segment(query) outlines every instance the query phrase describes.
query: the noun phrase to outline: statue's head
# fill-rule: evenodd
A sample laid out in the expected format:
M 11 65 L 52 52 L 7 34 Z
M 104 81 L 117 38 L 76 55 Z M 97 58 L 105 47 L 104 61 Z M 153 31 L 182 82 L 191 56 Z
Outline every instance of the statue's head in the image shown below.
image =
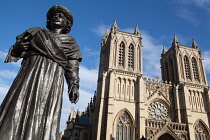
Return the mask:
M 47 13 L 47 23 L 46 27 L 50 30 L 52 30 L 51 23 L 52 18 L 54 18 L 54 16 L 59 14 L 63 16 L 64 16 L 65 19 L 66 17 L 66 23 L 63 24 L 65 24 L 64 28 L 63 33 L 67 33 L 70 32 L 71 28 L 73 24 L 73 17 L 71 13 L 66 7 L 59 5 L 53 5 L 55 6 L 51 7 Z

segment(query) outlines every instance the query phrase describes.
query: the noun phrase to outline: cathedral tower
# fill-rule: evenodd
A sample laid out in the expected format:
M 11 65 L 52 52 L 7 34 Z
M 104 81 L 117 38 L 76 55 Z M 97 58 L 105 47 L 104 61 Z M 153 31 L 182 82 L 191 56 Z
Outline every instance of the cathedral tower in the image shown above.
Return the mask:
M 120 31 L 115 20 L 114 23 L 109 33 L 108 28 L 102 39 L 101 46 L 100 62 L 99 67 L 98 81 L 95 112 L 94 123 L 91 136 L 93 140 L 109 140 L 113 138 L 118 139 L 118 137 L 123 137 L 126 139 L 134 139 L 136 114 L 138 112 L 136 109 L 136 103 L 138 90 L 137 86 L 138 82 L 138 77 L 142 75 L 142 38 L 139 30 L 137 24 L 134 33 L 129 33 Z M 123 132 L 122 134 L 123 129 L 127 129 Z
M 209 127 L 209 121 L 210 117 L 209 112 L 209 94 L 208 85 L 203 62 L 202 54 L 197 44 L 193 38 L 192 47 L 181 45 L 175 34 L 172 44 L 172 46 L 167 52 L 164 47 L 161 57 L 162 79 L 167 82 L 171 82 L 173 86 L 174 107 L 176 115 L 176 122 L 181 123 L 186 123 L 188 127 L 189 135 L 189 139 L 198 139 L 202 137 L 210 138 L 208 129 Z M 201 130 L 203 134 L 200 133 Z M 194 137 L 197 136 L 198 138 Z
M 171 47 L 167 50 L 163 47 L 160 63 L 161 61 L 162 81 L 157 77 L 151 79 L 143 76 L 142 57 L 142 37 L 137 25 L 133 34 L 118 30 L 119 29 L 115 20 L 109 33 L 108 28 L 102 39 L 96 96 L 91 101 L 87 108 L 86 114 L 89 118 L 89 125 L 79 124 L 81 118 L 77 118 L 73 125 L 69 125 L 68 131 L 72 132 L 65 135 L 71 134 L 76 139 L 80 136 L 80 140 L 87 140 L 87 129 L 89 129 L 88 140 L 137 140 L 141 139 L 154 140 L 210 140 L 210 133 L 209 129 L 210 125 L 210 94 L 206 76 L 201 52 L 197 44 L 193 38 L 192 47 L 181 45 L 175 34 Z M 69 127 L 74 125 L 74 128 Z M 79 135 L 77 136 L 77 131 Z
M 175 35 L 172 43 L 172 47 L 167 51 L 164 46 L 161 56 L 161 63 L 162 79 L 160 82 L 158 76 L 154 79 L 143 77 L 142 66 L 142 38 L 137 25 L 134 33 L 129 33 L 118 30 L 119 29 L 115 20 L 110 32 L 107 30 L 102 39 L 97 90 L 93 123 L 92 127 L 92 131 L 90 136 L 92 140 L 109 140 L 113 139 L 118 140 L 124 139 L 129 140 L 139 139 L 144 137 L 150 140 L 162 140 L 169 139 L 173 140 L 186 139 L 184 140 L 192 139 L 196 136 L 196 140 L 200 138 L 209 138 L 209 122 L 210 118 L 209 113 L 209 90 L 203 63 L 202 55 L 196 42 L 193 39 L 192 47 L 182 46 Z

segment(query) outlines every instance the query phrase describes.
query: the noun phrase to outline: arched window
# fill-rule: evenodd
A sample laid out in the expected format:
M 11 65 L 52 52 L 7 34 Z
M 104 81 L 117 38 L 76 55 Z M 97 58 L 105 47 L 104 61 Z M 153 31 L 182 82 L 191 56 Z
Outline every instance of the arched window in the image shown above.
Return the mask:
M 119 57 L 118 62 L 119 66 L 124 66 L 124 62 L 125 52 L 125 45 L 122 41 L 119 47 Z
M 130 44 L 128 51 L 128 66 L 129 68 L 133 68 L 134 62 L 134 48 L 132 44 Z
M 125 112 L 124 112 L 118 117 L 116 125 L 116 140 L 131 140 L 132 138 L 132 121 L 128 114 Z
M 188 59 L 186 55 L 184 58 L 185 74 L 187 79 L 191 79 L 190 70 L 189 60 Z
M 194 127 L 195 133 L 195 140 L 207 140 L 209 138 L 209 134 L 208 130 L 204 124 L 203 125 L 202 121 L 198 120 L 200 121 L 196 122 Z
M 194 59 L 196 58 L 192 58 L 192 66 L 194 78 L 195 80 L 199 81 L 198 69 L 196 60 Z

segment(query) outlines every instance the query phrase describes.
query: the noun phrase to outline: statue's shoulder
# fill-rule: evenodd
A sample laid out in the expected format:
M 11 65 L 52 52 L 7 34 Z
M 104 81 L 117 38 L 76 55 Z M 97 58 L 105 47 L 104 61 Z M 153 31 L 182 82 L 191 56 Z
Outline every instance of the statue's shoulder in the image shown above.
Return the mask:
M 75 38 L 68 34 L 60 34 L 59 36 L 61 41 L 73 43 L 76 43 L 76 40 L 74 39 Z

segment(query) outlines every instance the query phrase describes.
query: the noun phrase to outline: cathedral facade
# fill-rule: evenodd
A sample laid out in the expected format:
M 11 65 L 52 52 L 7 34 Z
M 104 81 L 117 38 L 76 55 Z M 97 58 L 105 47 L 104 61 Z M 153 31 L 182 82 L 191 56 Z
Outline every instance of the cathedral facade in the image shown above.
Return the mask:
M 210 140 L 210 100 L 209 89 L 206 76 L 201 52 L 194 39 L 191 47 L 181 45 L 175 34 L 171 48 L 167 50 L 163 48 L 160 61 L 161 66 L 162 80 L 157 77 L 152 79 L 144 77 L 143 73 L 142 50 L 142 37 L 137 25 L 133 33 L 127 33 L 119 30 L 115 20 L 110 32 L 107 30 L 102 39 L 97 88 L 96 94 L 88 106 L 86 111 L 82 113 L 77 112 L 73 110 L 67 122 L 67 128 L 64 133 L 63 139 L 77 140 L 137 140 L 141 139 L 154 140 Z

